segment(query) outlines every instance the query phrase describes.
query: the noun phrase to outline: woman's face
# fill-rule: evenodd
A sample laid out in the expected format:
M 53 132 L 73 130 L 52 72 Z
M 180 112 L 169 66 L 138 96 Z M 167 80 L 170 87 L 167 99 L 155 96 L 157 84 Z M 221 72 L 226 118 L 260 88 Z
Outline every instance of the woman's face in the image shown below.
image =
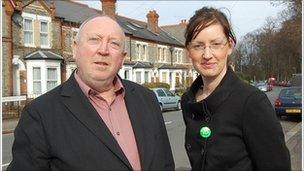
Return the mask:
M 227 61 L 228 57 L 232 52 L 233 47 L 231 41 L 227 40 L 227 39 L 223 31 L 223 27 L 219 24 L 212 24 L 201 31 L 197 36 L 197 37 L 190 42 L 187 48 L 188 54 L 196 71 L 200 73 L 205 79 L 211 78 L 215 78 L 221 75 L 224 75 L 227 69 Z

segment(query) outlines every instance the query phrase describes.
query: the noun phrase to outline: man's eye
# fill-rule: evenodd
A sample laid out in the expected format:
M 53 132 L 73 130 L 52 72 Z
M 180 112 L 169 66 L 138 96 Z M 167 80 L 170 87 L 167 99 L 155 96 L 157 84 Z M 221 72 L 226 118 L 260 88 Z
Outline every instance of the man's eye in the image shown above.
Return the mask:
M 96 37 L 90 37 L 88 40 L 89 43 L 99 43 L 99 41 L 100 39 Z
M 114 41 L 110 41 L 109 43 L 111 47 L 115 49 L 119 49 L 121 45 L 119 42 Z

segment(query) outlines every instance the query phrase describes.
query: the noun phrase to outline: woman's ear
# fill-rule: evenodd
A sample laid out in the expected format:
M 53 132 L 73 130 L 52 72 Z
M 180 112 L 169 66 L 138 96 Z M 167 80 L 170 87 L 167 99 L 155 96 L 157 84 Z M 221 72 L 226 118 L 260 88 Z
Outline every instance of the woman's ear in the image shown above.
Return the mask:
M 235 45 L 234 41 L 230 38 L 229 37 L 229 42 L 228 43 L 229 49 L 227 53 L 227 54 L 229 57 L 232 53 Z

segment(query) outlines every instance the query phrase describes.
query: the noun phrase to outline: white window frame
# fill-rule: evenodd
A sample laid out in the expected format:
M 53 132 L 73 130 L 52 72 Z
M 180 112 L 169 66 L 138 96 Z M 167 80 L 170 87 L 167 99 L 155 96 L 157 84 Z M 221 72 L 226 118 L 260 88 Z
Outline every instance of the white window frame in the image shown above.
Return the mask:
M 32 77 L 33 75 L 32 80 L 32 85 L 33 89 L 32 90 L 33 94 L 37 95 L 37 94 L 41 94 L 42 92 L 42 68 L 39 66 L 33 66 L 32 69 Z M 34 79 L 34 69 L 37 68 L 40 70 L 40 79 Z M 34 91 L 34 84 L 35 82 L 39 82 L 40 84 L 40 91 L 37 93 Z
M 41 48 L 50 48 L 49 35 L 49 22 L 46 20 L 40 20 L 40 44 Z M 41 40 L 42 34 L 47 36 L 46 37 L 47 41 L 46 39 L 47 44 L 43 45 L 42 46 Z M 46 32 L 42 32 L 41 28 L 42 30 L 42 23 L 46 23 L 47 25 L 47 31 Z
M 29 17 L 24 17 L 23 24 L 24 26 L 25 24 L 25 20 L 30 20 L 30 22 L 31 20 L 32 30 L 25 30 L 23 26 L 23 34 L 24 46 L 29 47 L 35 47 L 35 44 L 34 39 L 35 41 L 34 34 L 34 19 Z M 25 32 L 31 32 L 32 34 L 32 40 L 31 42 L 33 43 L 29 43 L 25 42 Z
M 158 62 L 164 63 L 168 63 L 167 56 L 168 47 L 163 45 L 157 45 L 158 57 Z
M 148 49 L 148 43 L 144 42 L 136 41 L 135 44 L 136 52 L 136 56 L 137 60 L 142 61 L 147 61 Z
M 175 53 L 176 51 L 175 55 L 176 53 L 176 63 L 181 64 L 182 63 L 182 59 L 183 55 L 182 56 L 183 52 L 183 49 L 179 48 L 175 48 Z
M 57 68 L 57 85 L 61 84 L 61 61 L 47 60 L 26 60 L 27 76 L 27 88 L 28 96 L 34 98 L 38 96 L 47 92 L 47 68 Z M 41 69 L 41 94 L 34 94 L 33 91 L 33 68 L 36 67 L 40 67 Z
M 58 68 L 56 67 L 50 66 L 52 67 L 47 67 L 46 70 L 47 74 L 46 75 L 46 91 L 49 91 L 59 85 L 58 82 Z M 48 69 L 55 69 L 56 73 L 56 78 L 54 79 L 49 79 L 48 76 Z M 50 82 L 56 82 L 56 85 L 52 88 L 48 90 L 48 83 Z

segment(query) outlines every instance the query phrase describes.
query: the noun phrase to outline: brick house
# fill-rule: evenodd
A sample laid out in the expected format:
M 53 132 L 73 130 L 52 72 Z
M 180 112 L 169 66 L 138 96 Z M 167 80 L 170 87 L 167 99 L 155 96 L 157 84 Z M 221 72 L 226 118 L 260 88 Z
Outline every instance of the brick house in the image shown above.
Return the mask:
M 2 39 L 3 46 L 2 67 L 3 72 L 2 91 L 4 97 L 9 96 L 27 95 L 34 98 L 50 90 L 65 81 L 71 74 L 76 67 L 74 60 L 72 58 L 72 51 L 71 47 L 75 36 L 81 23 L 89 17 L 100 14 L 106 14 L 117 20 L 126 35 L 125 49 L 127 53 L 127 57 L 123 66 L 119 73 L 121 77 L 141 84 L 148 82 L 164 82 L 169 84 L 172 90 L 181 85 L 189 85 L 196 76 L 196 74 L 185 54 L 184 44 L 175 36 L 163 27 L 158 26 L 158 20 L 159 16 L 155 10 L 149 11 L 146 15 L 148 21 L 140 21 L 123 16 L 118 15 L 115 10 L 116 0 L 101 0 L 102 4 L 100 10 L 91 8 L 86 5 L 67 0 L 63 1 L 45 0 L 8 0 L 3 2 L 2 7 L 2 28 L 3 32 Z

